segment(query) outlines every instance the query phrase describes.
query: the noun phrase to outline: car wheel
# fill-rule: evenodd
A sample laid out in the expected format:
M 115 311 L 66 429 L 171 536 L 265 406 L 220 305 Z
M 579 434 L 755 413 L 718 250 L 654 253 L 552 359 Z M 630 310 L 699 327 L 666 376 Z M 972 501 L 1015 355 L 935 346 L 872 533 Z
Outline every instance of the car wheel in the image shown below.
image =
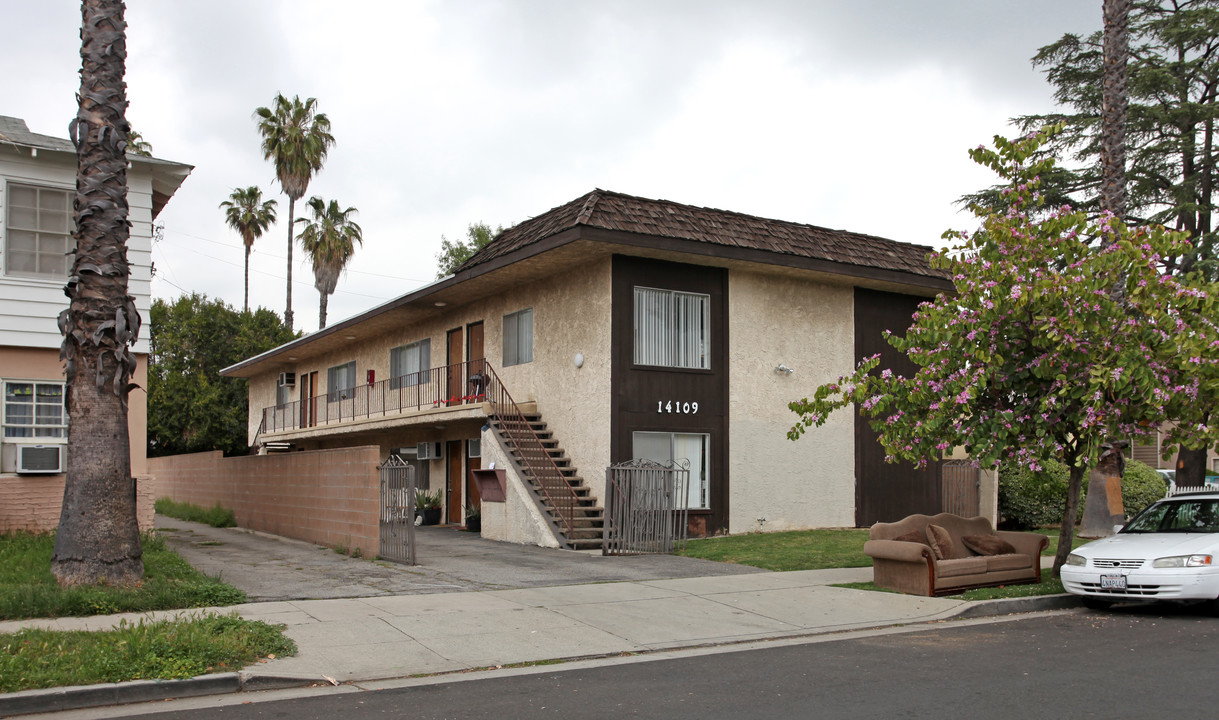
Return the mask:
M 1112 601 L 1089 597 L 1083 597 L 1082 600 L 1084 606 L 1089 609 L 1094 610 L 1107 610 L 1112 607 L 1113 603 Z
M 1215 599 L 1203 602 L 1203 607 L 1208 614 L 1215 617 L 1219 617 L 1219 599 Z

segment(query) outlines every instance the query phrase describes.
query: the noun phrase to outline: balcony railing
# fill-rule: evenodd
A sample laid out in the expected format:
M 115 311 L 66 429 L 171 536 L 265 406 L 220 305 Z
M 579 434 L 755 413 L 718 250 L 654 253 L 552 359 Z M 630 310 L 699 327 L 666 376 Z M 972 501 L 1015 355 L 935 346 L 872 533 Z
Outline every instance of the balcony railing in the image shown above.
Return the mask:
M 325 393 L 305 399 L 263 409 L 261 432 L 266 433 L 303 429 L 375 417 L 383 417 L 431 409 L 485 403 L 498 381 L 486 360 L 473 360 Z

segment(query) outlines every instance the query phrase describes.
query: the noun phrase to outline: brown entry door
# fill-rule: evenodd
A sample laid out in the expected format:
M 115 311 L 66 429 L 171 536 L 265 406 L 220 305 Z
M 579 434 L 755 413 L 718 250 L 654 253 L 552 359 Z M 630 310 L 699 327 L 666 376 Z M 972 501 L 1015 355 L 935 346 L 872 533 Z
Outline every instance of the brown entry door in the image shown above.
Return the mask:
M 460 327 L 447 332 L 447 382 L 446 397 L 450 405 L 463 403 L 461 398 L 467 394 L 464 387 L 462 340 L 463 333 Z
M 473 402 L 486 402 L 487 376 L 484 359 L 484 327 L 482 322 L 467 325 L 467 353 L 470 394 Z
M 463 462 L 464 454 L 462 446 L 464 442 L 459 440 L 446 442 L 447 492 L 447 523 L 460 525 L 464 523 L 463 505 L 462 500 Z
M 317 400 L 318 372 L 303 374 L 300 381 L 300 400 L 301 418 L 300 427 L 306 428 L 315 426 L 317 422 Z

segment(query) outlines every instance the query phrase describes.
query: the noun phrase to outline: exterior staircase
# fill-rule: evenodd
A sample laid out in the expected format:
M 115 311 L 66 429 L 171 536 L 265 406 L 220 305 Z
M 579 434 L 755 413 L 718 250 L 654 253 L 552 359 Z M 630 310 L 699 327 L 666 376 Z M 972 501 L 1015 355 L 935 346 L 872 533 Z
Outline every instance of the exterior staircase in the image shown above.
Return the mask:
M 500 437 L 523 477 L 527 480 L 561 541 L 567 548 L 581 550 L 602 548 L 604 512 L 574 467 L 552 432 L 538 414 L 523 414 L 524 419 L 547 457 L 537 457 L 523 448 L 533 444 L 532 437 L 526 443 L 515 437 L 521 430 L 515 430 L 498 417 L 491 418 L 491 426 Z M 543 485 L 562 482 L 562 498 L 557 502 L 551 498 L 557 494 Z M 561 479 L 546 479 L 554 474 L 556 467 Z M 565 513 L 570 517 L 570 522 L 564 518 Z

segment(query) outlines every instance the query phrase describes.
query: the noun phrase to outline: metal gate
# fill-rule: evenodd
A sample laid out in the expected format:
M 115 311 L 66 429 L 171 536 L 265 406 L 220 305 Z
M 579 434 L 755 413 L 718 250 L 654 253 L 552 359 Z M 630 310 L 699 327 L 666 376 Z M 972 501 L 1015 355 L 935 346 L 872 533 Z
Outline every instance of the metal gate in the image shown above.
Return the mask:
M 943 462 L 941 470 L 942 511 L 965 517 L 974 517 L 980 515 L 980 470 L 971 460 L 955 460 Z
M 416 484 L 414 468 L 396 455 L 390 455 L 389 459 L 379 467 L 381 488 L 380 558 L 412 565 L 416 565 L 415 542 L 415 524 Z
M 605 509 L 603 532 L 603 555 L 627 555 L 649 553 L 669 553 L 685 548 L 688 526 L 687 496 L 689 481 L 689 461 L 663 463 L 639 459 L 607 467 Z

